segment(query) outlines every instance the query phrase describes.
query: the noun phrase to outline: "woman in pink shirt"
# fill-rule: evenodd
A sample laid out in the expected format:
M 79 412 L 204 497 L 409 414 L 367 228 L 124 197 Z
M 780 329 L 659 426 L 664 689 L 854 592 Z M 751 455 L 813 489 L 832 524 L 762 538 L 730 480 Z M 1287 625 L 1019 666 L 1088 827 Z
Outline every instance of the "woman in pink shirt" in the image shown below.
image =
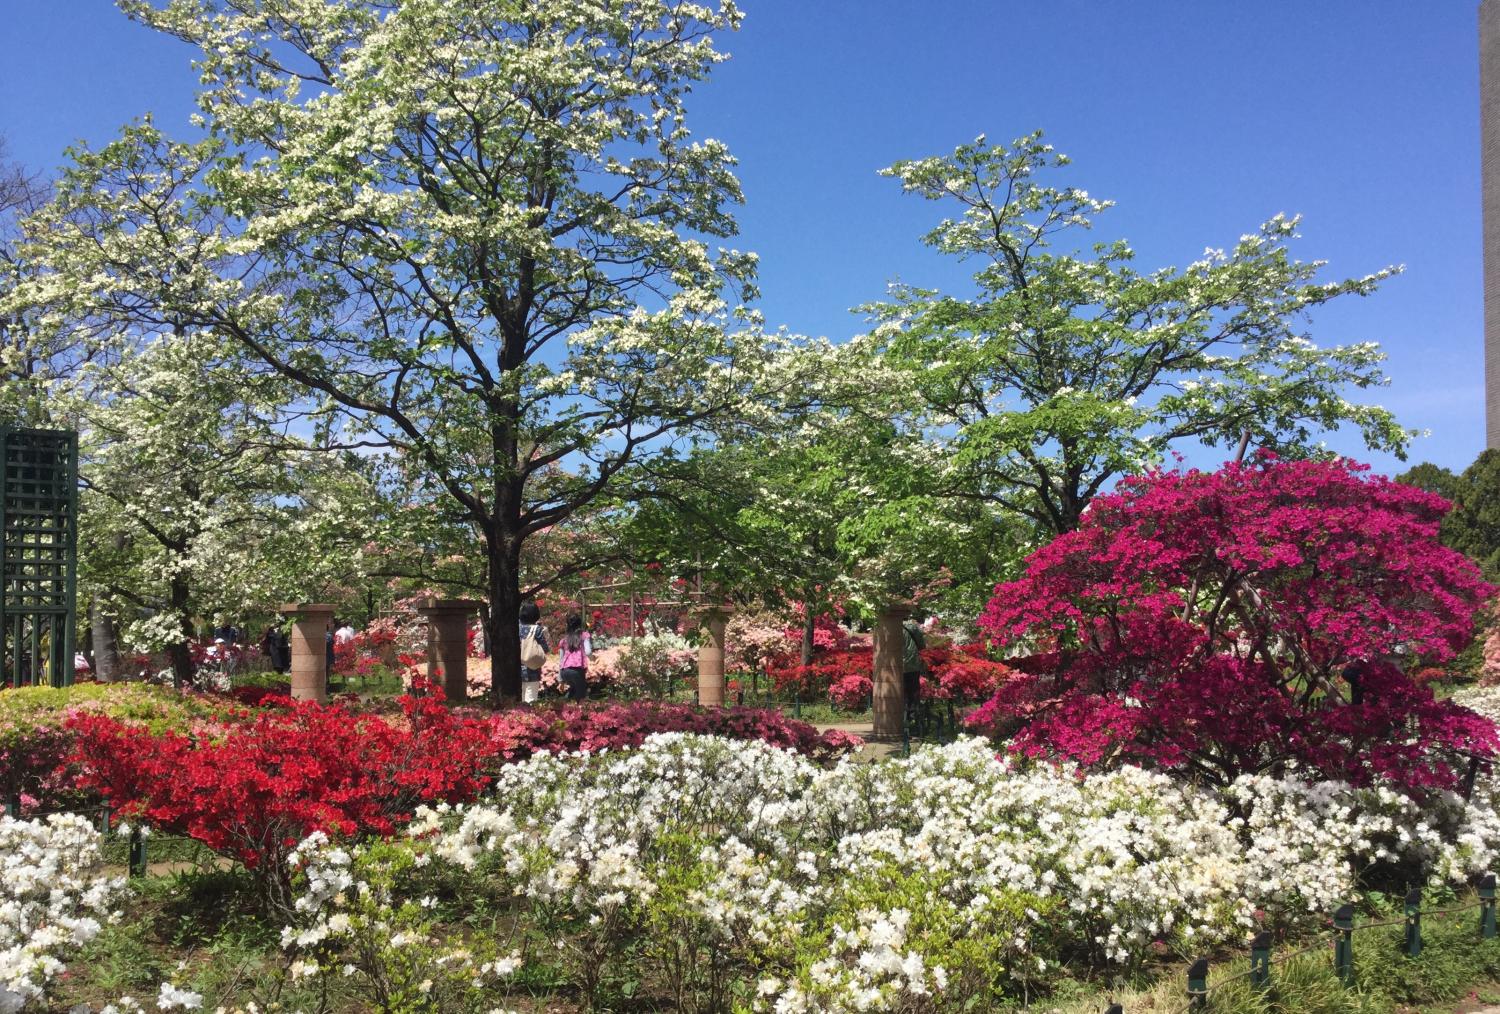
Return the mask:
M 586 670 L 591 649 L 590 638 L 579 615 L 575 614 L 567 618 L 566 632 L 559 642 L 560 662 L 560 678 L 566 688 L 567 699 L 574 701 L 585 701 L 587 696 Z

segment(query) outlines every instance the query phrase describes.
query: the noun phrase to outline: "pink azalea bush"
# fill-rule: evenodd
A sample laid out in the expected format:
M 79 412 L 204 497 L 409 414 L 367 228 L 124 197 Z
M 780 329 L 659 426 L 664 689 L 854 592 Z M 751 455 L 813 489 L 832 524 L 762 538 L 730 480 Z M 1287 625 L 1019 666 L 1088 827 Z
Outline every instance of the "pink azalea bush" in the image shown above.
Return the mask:
M 1500 623 L 1495 623 L 1485 636 L 1482 648 L 1482 660 L 1479 675 L 1479 682 L 1486 687 L 1500 685 Z
M 725 648 L 726 670 L 730 672 L 764 672 L 795 655 L 799 649 L 800 634 L 789 630 L 783 620 L 769 613 L 749 610 L 741 610 L 731 615 L 726 629 Z
M 1160 472 L 1123 481 L 1116 493 L 1096 499 L 1081 526 L 1031 555 L 1023 578 L 998 587 L 979 624 L 994 641 L 1046 659 L 1035 674 L 1006 684 L 970 721 L 996 734 L 1015 733 L 1014 746 L 1029 754 L 1059 755 L 1092 765 L 1118 758 L 1187 772 L 1225 784 L 1241 775 L 1302 770 L 1363 785 L 1380 778 L 1411 790 L 1454 785 L 1469 753 L 1493 754 L 1498 740 L 1492 723 L 1459 705 L 1439 701 L 1407 672 L 1449 661 L 1471 638 L 1476 611 L 1493 592 L 1470 561 L 1438 542 L 1438 524 L 1450 505 L 1437 496 L 1378 477 L 1349 462 L 1282 461 L 1266 456 L 1214 472 Z

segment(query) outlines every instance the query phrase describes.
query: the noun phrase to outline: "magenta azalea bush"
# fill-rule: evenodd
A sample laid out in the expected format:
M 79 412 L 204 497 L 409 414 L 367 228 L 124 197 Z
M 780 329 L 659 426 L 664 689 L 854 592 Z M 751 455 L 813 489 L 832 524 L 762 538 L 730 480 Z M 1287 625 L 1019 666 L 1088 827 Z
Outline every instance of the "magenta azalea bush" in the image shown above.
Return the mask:
M 1096 499 L 1081 526 L 1031 555 L 1023 578 L 998 587 L 979 624 L 999 645 L 1037 656 L 1028 676 L 1009 682 L 969 721 L 996 734 L 1015 733 L 1014 746 L 1029 754 L 1058 755 L 1092 765 L 1118 758 L 1180 770 L 1222 785 L 1241 775 L 1299 770 L 1362 785 L 1381 778 L 1410 790 L 1455 785 L 1472 754 L 1491 755 L 1499 744 L 1493 724 L 1468 709 L 1439 700 L 1409 673 L 1450 660 L 1472 637 L 1476 612 L 1493 592 L 1468 559 L 1438 543 L 1438 523 L 1450 506 L 1440 497 L 1372 475 L 1349 462 L 1282 461 L 1266 456 L 1214 472 L 1161 472 L 1124 481 L 1116 493 Z

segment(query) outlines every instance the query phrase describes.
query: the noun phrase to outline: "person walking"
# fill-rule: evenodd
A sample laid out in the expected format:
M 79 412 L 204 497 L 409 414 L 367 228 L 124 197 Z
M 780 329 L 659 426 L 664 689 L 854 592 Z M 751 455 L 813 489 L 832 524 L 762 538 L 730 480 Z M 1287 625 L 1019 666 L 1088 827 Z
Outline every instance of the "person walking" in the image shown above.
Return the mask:
M 261 641 L 262 652 L 272 670 L 278 673 L 285 673 L 289 668 L 289 641 L 286 634 L 275 624 L 267 625 Z
M 546 629 L 540 623 L 540 610 L 535 602 L 522 603 L 519 614 L 520 652 L 522 671 L 522 703 L 527 704 L 535 703 L 539 695 L 541 672 L 550 649 Z
M 925 731 L 925 723 L 920 708 L 921 678 L 929 670 L 920 652 L 926 647 L 925 636 L 920 626 L 911 618 L 902 623 L 903 635 L 903 674 L 902 679 L 906 726 L 909 734 L 922 735 Z
M 574 614 L 568 617 L 566 632 L 560 642 L 560 677 L 565 687 L 567 700 L 580 702 L 586 700 L 588 691 L 586 677 L 588 661 L 591 651 L 590 636 L 584 628 L 581 616 Z

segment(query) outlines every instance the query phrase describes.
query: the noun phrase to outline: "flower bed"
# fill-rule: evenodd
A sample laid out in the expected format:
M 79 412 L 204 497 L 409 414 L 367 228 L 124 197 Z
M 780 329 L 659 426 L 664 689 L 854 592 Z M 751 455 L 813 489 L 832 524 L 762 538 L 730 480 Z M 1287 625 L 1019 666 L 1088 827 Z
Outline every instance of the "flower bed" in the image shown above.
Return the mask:
M 589 1005 L 611 984 L 634 982 L 660 1009 L 719 1010 L 735 995 L 750 1009 L 769 1011 L 984 1010 L 1002 997 L 1037 997 L 1065 978 L 1138 967 L 1159 951 L 1191 955 L 1240 940 L 1255 929 L 1308 929 L 1362 889 L 1353 870 L 1459 882 L 1496 862 L 1500 838 L 1490 783 L 1475 807 L 1449 796 L 1419 805 L 1398 793 L 1292 780 L 1243 779 L 1224 792 L 1195 788 L 1134 766 L 1086 776 L 1074 768 L 996 760 L 987 744 L 971 739 L 880 765 L 844 763 L 829 769 L 759 742 L 667 733 L 628 750 L 566 757 L 540 753 L 501 772 L 492 802 L 420 813 L 404 842 L 351 850 L 318 837 L 299 848 L 299 918 L 284 937 L 305 977 L 346 976 L 372 989 L 428 986 L 453 1009 L 525 995 L 528 970 L 561 974 Z M 453 931 L 473 911 L 499 911 L 510 930 L 478 940 Z M 442 914 L 421 898 L 455 898 Z
M 474 709 L 450 709 L 436 696 L 399 698 L 400 714 L 382 715 L 361 711 L 353 701 L 322 705 L 277 698 L 275 708 L 205 712 L 196 724 L 156 727 L 106 711 L 64 710 L 61 723 L 41 727 L 62 737 L 56 745 L 47 737 L 45 760 L 56 765 L 55 778 L 68 784 L 82 799 L 106 799 L 126 818 L 140 818 L 168 832 L 189 836 L 254 871 L 268 907 L 287 905 L 287 855 L 297 840 L 319 829 L 347 837 L 390 835 L 401 828 L 419 803 L 472 801 L 492 783 L 501 766 L 541 753 L 614 750 L 639 744 L 655 731 L 674 730 L 762 740 L 826 763 L 860 742 L 839 732 L 825 734 L 773 711 L 714 709 L 646 703 L 530 709 L 492 714 Z

